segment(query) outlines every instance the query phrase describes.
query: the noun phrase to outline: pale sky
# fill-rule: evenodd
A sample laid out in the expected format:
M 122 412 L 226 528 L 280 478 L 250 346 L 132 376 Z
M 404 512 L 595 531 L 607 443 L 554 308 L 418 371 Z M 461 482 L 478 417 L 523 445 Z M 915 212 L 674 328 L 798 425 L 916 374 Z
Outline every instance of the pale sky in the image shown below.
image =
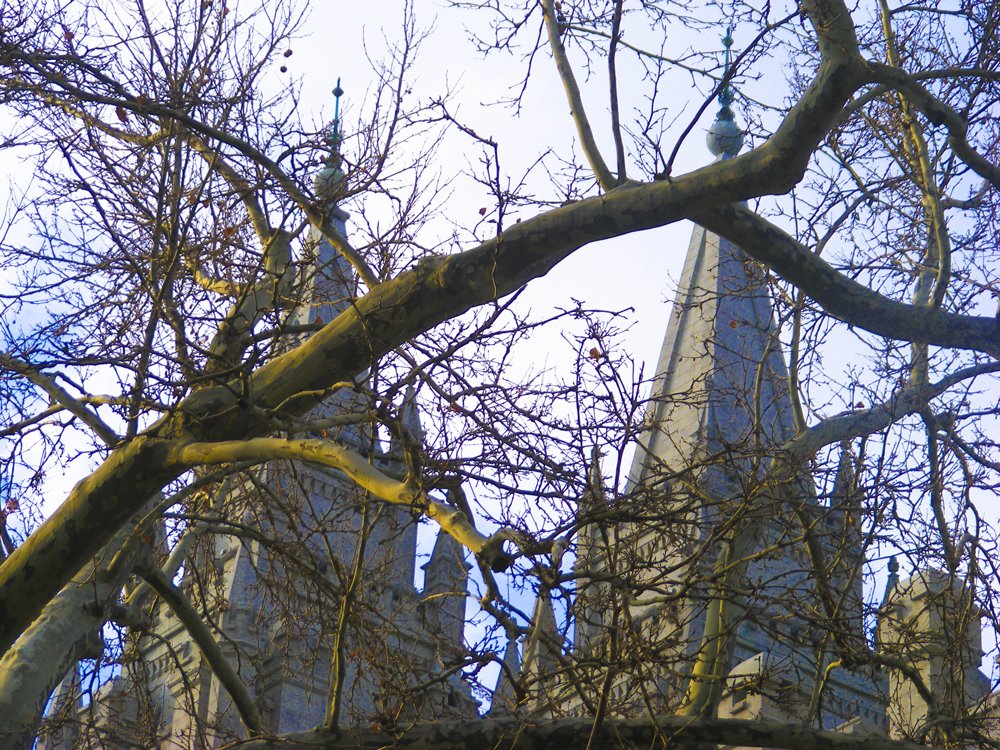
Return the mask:
M 520 167 L 526 167 L 550 144 L 567 153 L 573 132 L 566 100 L 550 58 L 539 54 L 521 112 L 489 103 L 508 96 L 517 86 L 523 62 L 502 53 L 484 61 L 469 39 L 465 27 L 483 20 L 472 11 L 447 8 L 442 0 L 415 0 L 418 28 L 434 27 L 418 54 L 412 95 L 425 98 L 440 96 L 449 86 L 455 91 L 453 109 L 483 136 L 493 137 L 500 145 L 502 163 L 511 165 L 510 171 L 516 178 Z M 603 309 L 636 308 L 635 326 L 626 339 L 634 357 L 655 365 L 666 321 L 672 289 L 687 249 L 691 224 L 684 222 L 674 226 L 587 246 L 542 279 L 531 283 L 525 301 L 537 308 L 552 303 L 571 307 L 571 297 Z M 326 117 L 332 114 L 330 91 L 341 76 L 347 122 L 373 84 L 365 49 L 373 57 L 385 47 L 385 38 L 399 40 L 403 9 L 402 0 L 374 0 L 364 3 L 322 0 L 313 3 L 307 28 L 311 36 L 295 44 L 295 54 L 288 59 L 289 75 L 301 75 L 304 105 L 326 104 Z M 457 194 L 445 203 L 450 220 L 461 225 L 464 215 L 471 226 L 479 218 L 477 209 L 490 198 L 484 188 L 480 194 Z M 702 132 L 691 137 L 680 161 L 689 169 L 711 161 Z M 601 88 L 584 83 L 587 105 L 595 122 L 606 119 L 608 107 Z M 461 169 L 479 153 L 471 147 L 464 152 L 448 153 L 441 171 Z

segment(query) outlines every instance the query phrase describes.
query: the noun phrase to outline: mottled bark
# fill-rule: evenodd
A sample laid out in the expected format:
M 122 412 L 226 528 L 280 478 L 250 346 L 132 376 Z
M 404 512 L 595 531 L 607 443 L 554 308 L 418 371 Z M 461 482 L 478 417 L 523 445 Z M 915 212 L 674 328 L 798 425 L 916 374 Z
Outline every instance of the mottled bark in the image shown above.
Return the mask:
M 748 254 L 765 264 L 780 276 L 803 290 L 829 314 L 847 323 L 888 338 L 958 349 L 971 349 L 1000 357 L 1000 326 L 994 318 L 954 314 L 930 307 L 899 302 L 887 298 L 839 272 L 781 229 L 741 205 L 726 205 L 697 214 L 694 218 L 702 225 L 736 243 Z
M 110 566 L 111 561 L 130 536 L 128 529 L 122 529 L 112 540 L 105 550 L 79 572 L 53 599 L 19 639 L 18 648 L 9 650 L 0 661 L 0 748 L 32 748 L 45 705 L 56 686 L 71 669 L 75 669 L 78 660 L 92 656 L 93 645 L 101 646 L 100 630 L 106 622 L 109 609 L 115 604 L 131 568 L 131 560 L 140 550 L 138 545 L 129 543 L 128 562 L 119 558 L 117 565 Z
M 190 444 L 240 440 L 271 433 L 284 417 L 300 415 L 316 404 L 330 384 L 357 378 L 383 355 L 442 322 L 511 293 L 549 270 L 583 245 L 691 217 L 735 241 L 841 320 L 892 339 L 1000 354 L 1000 328 L 993 319 L 956 315 L 892 301 L 842 275 L 769 223 L 732 204 L 760 195 L 785 193 L 801 179 L 816 148 L 843 116 L 845 106 L 861 87 L 874 81 L 905 87 L 916 108 L 949 128 L 957 153 L 979 172 L 996 180 L 996 168 L 967 147 L 962 118 L 931 100 L 910 78 L 861 59 L 849 11 L 839 0 L 807 0 L 802 6 L 813 27 L 822 60 L 811 83 L 771 137 L 754 150 L 667 182 L 624 185 L 606 194 L 549 211 L 510 227 L 497 237 L 461 254 L 426 258 L 410 270 L 381 285 L 343 239 L 267 156 L 235 137 L 158 103 L 132 98 L 99 98 L 63 82 L 66 95 L 181 125 L 213 142 L 226 144 L 263 167 L 355 266 L 371 290 L 307 341 L 242 378 L 199 390 L 143 435 L 117 445 L 94 473 L 75 487 L 60 509 L 0 566 L 0 652 L 4 652 L 40 617 L 53 616 L 53 597 L 124 527 L 147 499 L 191 466 L 175 457 Z M 846 747 L 857 739 L 835 736 L 824 739 L 811 730 L 756 728 L 770 733 L 762 740 L 750 724 L 663 724 L 663 731 L 684 740 L 786 747 L 791 743 Z M 479 746 L 491 742 L 571 744 L 591 733 L 583 720 L 544 728 L 501 729 L 490 741 L 477 734 Z M 909 406 L 893 404 L 849 424 L 832 420 L 834 439 L 885 420 Z M 651 724 L 608 723 L 609 736 L 645 744 L 656 736 Z M 470 724 L 465 728 L 470 738 L 486 725 Z M 442 734 L 436 740 L 413 740 L 435 745 L 451 742 Z M 20 658 L 29 641 L 22 639 L 12 658 Z M 264 235 L 264 223 L 258 215 L 255 229 Z M 825 437 L 807 434 L 811 446 Z M 461 735 L 462 726 L 440 729 Z
M 793 724 L 770 721 L 743 721 L 732 719 L 694 720 L 684 717 L 662 716 L 642 719 L 606 719 L 600 729 L 592 733 L 592 719 L 574 718 L 535 723 L 525 722 L 519 719 L 496 719 L 467 722 L 446 722 L 416 725 L 396 735 L 375 733 L 367 734 L 304 732 L 277 739 L 259 740 L 239 745 L 244 750 L 280 750 L 291 747 L 318 750 L 375 750 L 379 748 L 397 748 L 409 750 L 480 750 L 487 747 L 496 750 L 609 750 L 704 747 L 704 743 L 776 748 L 813 748 L 817 750 L 918 750 L 924 746 L 869 734 L 845 734 Z

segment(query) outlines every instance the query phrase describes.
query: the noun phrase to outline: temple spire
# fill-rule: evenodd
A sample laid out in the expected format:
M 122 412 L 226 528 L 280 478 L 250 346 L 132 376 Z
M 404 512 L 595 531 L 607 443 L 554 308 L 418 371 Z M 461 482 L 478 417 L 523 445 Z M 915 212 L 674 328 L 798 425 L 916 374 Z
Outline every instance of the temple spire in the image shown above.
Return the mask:
M 399 428 L 400 432 L 391 436 L 389 448 L 389 456 L 395 460 L 402 461 L 404 456 L 404 451 L 406 440 L 414 441 L 418 446 L 424 441 L 424 431 L 416 404 L 416 388 L 411 384 L 407 388 L 398 410 Z
M 524 647 L 521 671 L 526 688 L 532 697 L 532 704 L 536 713 L 545 714 L 551 710 L 552 700 L 553 677 L 559 665 L 562 638 L 557 625 L 551 597 L 551 589 L 543 583 L 539 592 L 532 617 L 532 626 Z
M 834 513 L 820 505 L 808 466 L 791 466 L 785 446 L 795 432 L 788 374 L 773 313 L 767 270 L 723 236 L 695 224 L 653 380 L 650 400 L 625 492 L 615 505 L 633 515 L 615 530 L 615 558 L 636 571 L 624 598 L 635 636 L 678 657 L 655 674 L 667 705 L 683 705 L 706 681 L 712 683 L 704 705 L 736 712 L 736 694 L 744 712 L 749 691 L 731 690 L 765 672 L 783 676 L 792 687 L 785 705 L 797 717 L 814 721 L 817 709 L 825 725 L 835 725 L 862 714 L 877 721 L 881 713 L 879 688 L 866 676 L 829 668 L 825 646 L 814 648 L 810 614 L 819 603 L 809 568 L 803 565 L 799 509 L 817 521 L 809 527 L 827 559 L 834 559 L 833 588 L 842 604 L 835 612 L 863 645 L 859 566 L 863 552 L 855 525 L 840 529 L 829 522 Z M 599 570 L 599 557 L 588 550 L 583 532 L 578 547 L 586 565 L 578 563 L 577 589 L 586 592 L 574 601 L 578 650 L 602 648 L 599 633 L 606 632 L 603 619 L 601 581 L 615 581 L 616 570 Z M 731 33 L 725 34 L 726 62 L 719 90 L 720 109 L 707 137 L 709 148 L 721 160 L 737 156 L 744 138 L 733 113 Z M 854 501 L 851 455 L 847 451 L 842 460 L 835 512 L 848 514 Z M 623 679 L 615 702 L 625 707 L 638 702 Z M 805 697 L 815 684 L 818 666 L 825 670 L 818 704 Z M 523 662 L 526 668 L 538 657 L 526 646 Z M 781 465 L 783 482 L 775 482 L 774 466 Z M 730 703 L 718 704 L 716 685 Z M 692 666 L 689 656 L 710 656 Z
M 653 430 L 636 454 L 631 476 L 633 484 L 656 473 L 667 474 L 728 455 L 731 468 L 767 453 L 793 433 L 787 370 L 776 333 L 766 271 L 727 239 L 695 225 L 656 370 L 649 423 Z M 730 28 L 723 39 L 726 57 L 718 101 L 721 107 L 707 137 L 709 147 L 721 160 L 735 156 L 743 144 L 743 134 L 733 115 L 732 65 L 730 51 L 733 41 Z
M 324 235 L 319 226 L 312 226 L 305 242 L 300 285 L 302 301 L 290 318 L 294 324 L 326 324 L 346 308 L 354 295 L 356 283 L 354 271 L 343 257 Z M 347 235 L 347 213 L 336 204 L 343 195 L 346 176 L 342 168 L 340 99 L 344 92 L 338 77 L 337 86 L 332 90 L 335 97 L 335 112 L 333 120 L 322 135 L 327 151 L 313 181 L 314 191 L 326 221 L 343 236 Z

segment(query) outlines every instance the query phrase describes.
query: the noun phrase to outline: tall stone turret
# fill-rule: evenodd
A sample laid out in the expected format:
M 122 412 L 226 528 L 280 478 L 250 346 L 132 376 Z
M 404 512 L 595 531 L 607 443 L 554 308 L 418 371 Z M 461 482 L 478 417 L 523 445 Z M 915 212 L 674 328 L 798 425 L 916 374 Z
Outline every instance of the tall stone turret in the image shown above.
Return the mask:
M 425 579 L 420 608 L 429 633 L 439 642 L 444 652 L 454 653 L 461 650 L 464 642 L 464 631 L 469 565 L 465 559 L 464 548 L 446 532 L 439 531 L 429 560 L 423 567 Z
M 599 447 L 593 446 L 586 487 L 577 505 L 576 557 L 574 567 L 576 578 L 576 591 L 573 606 L 574 640 L 581 652 L 598 645 L 604 611 L 610 606 L 609 599 L 613 594 L 601 581 L 603 572 L 611 563 L 608 556 L 615 553 L 610 544 L 607 520 L 603 517 L 610 511 L 601 468 Z
M 862 522 L 865 503 L 865 496 L 858 483 L 855 461 L 849 441 L 844 441 L 840 447 L 840 455 L 836 473 L 828 501 L 828 511 L 825 515 L 825 528 L 817 529 L 817 533 L 826 534 L 826 566 L 829 571 L 834 606 L 845 625 L 859 635 L 864 632 L 863 612 L 864 606 L 863 573 L 865 561 Z
M 302 277 L 299 284 L 300 300 L 290 319 L 305 324 L 325 324 L 346 308 L 353 298 L 356 287 L 355 275 L 348 262 L 333 246 L 320 227 L 313 225 L 303 249 Z M 339 82 L 334 92 L 337 97 L 337 108 L 332 126 L 324 137 L 329 150 L 313 182 L 314 190 L 325 218 L 336 232 L 346 238 L 349 214 L 338 205 L 346 189 L 346 177 L 342 167 L 341 143 L 342 139 L 339 111 L 339 99 L 342 92 Z
M 563 699 L 563 690 L 557 679 L 563 639 L 557 626 L 550 588 L 543 583 L 539 591 L 532 616 L 531 627 L 525 643 L 521 672 L 522 682 L 527 694 L 531 713 L 539 717 L 549 717 Z
M 979 671 L 982 653 L 980 612 L 973 602 L 971 592 L 958 580 L 941 571 L 932 569 L 919 572 L 904 580 L 899 580 L 894 571 L 879 613 L 878 636 L 880 652 L 892 662 L 887 670 L 889 679 L 889 732 L 893 738 L 925 740 L 927 731 L 932 742 L 947 742 L 948 736 L 940 734 L 942 727 L 967 715 L 967 708 L 989 693 L 989 679 Z
M 424 566 L 424 586 L 419 598 L 418 610 L 419 614 L 415 624 L 420 634 L 430 645 L 433 663 L 430 674 L 445 677 L 439 686 L 440 702 L 436 709 L 437 716 L 468 717 L 476 714 L 476 706 L 458 668 L 467 654 L 464 635 L 466 621 L 465 613 L 468 596 L 468 574 L 471 567 L 465 558 L 465 548 L 443 530 L 439 530 L 430 558 Z

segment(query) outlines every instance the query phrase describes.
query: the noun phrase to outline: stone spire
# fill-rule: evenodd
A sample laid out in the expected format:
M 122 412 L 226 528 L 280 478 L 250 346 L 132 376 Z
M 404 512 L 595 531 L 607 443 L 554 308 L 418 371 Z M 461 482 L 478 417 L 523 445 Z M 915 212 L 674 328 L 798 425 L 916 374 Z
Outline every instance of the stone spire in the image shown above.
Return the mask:
M 787 370 L 774 323 L 765 270 L 728 239 L 695 225 L 655 372 L 645 432 L 639 439 L 629 476 L 628 495 L 645 524 L 635 526 L 629 549 L 639 559 L 657 558 L 646 575 L 651 582 L 663 576 L 667 586 L 683 586 L 687 576 L 706 581 L 707 571 L 691 572 L 690 564 L 707 565 L 712 557 L 691 558 L 729 512 L 750 496 L 768 492 L 765 477 L 782 444 L 794 434 Z M 755 593 L 732 640 L 727 644 L 729 668 L 762 652 L 778 663 L 800 662 L 803 675 L 808 674 L 807 658 L 800 658 L 798 645 L 778 645 L 774 640 L 772 623 L 780 621 L 792 641 L 799 641 L 805 624 L 788 618 L 808 589 L 808 577 L 790 542 L 791 529 L 774 514 L 751 544 L 774 552 L 752 559 L 745 574 L 747 589 Z M 661 625 L 664 640 L 691 648 L 701 640 L 706 615 L 704 591 L 683 602 L 676 615 L 676 631 Z M 640 623 L 661 621 L 655 585 L 641 592 L 631 606 L 633 620 Z M 803 475 L 803 500 L 815 494 L 810 480 Z M 765 505 L 757 504 L 756 511 L 766 514 Z
M 792 424 L 787 371 L 776 333 L 765 270 L 730 241 L 695 225 L 657 366 L 652 396 L 653 407 L 647 417 L 653 432 L 637 451 L 630 476 L 633 484 L 649 477 L 650 470 L 657 465 L 668 474 L 714 455 L 761 454 L 791 435 Z M 725 63 L 718 99 L 720 108 L 707 136 L 708 148 L 721 160 L 738 154 L 743 142 L 743 132 L 735 123 L 730 52 L 733 41 L 730 28 L 724 37 Z
M 532 617 L 532 626 L 525 645 L 522 669 L 525 687 L 529 694 L 533 711 L 537 714 L 544 715 L 551 713 L 552 706 L 558 697 L 551 693 L 554 686 L 553 678 L 559 665 L 558 660 L 562 638 L 557 626 L 552 601 L 550 588 L 543 583 L 538 595 Z
M 416 391 L 413 385 L 408 385 L 398 411 L 398 423 L 401 430 L 406 435 L 406 439 L 413 441 L 419 446 L 423 442 L 424 432 L 416 402 Z M 404 440 L 402 436 L 394 434 L 390 439 L 388 454 L 393 460 L 401 461 L 403 456 Z
M 576 516 L 578 524 L 576 541 L 577 545 L 574 568 L 577 578 L 577 586 L 574 610 L 574 638 L 580 649 L 588 649 L 592 645 L 592 639 L 602 631 L 609 590 L 598 582 L 608 562 L 608 534 L 605 523 L 600 517 L 609 507 L 600 465 L 601 451 L 596 444 L 592 449 L 586 487 L 577 504 Z
M 857 505 L 858 500 L 856 482 L 856 475 L 854 463 L 854 457 L 851 450 L 850 441 L 842 441 L 840 445 L 840 456 L 832 490 L 830 494 L 830 507 L 841 512 L 846 512 Z
M 519 691 L 515 683 L 521 676 L 522 666 L 519 649 L 519 634 L 512 629 L 507 631 L 507 641 L 498 677 L 491 695 L 491 704 L 488 716 L 492 718 L 515 715 L 520 709 L 523 702 L 523 696 Z
M 429 560 L 423 567 L 425 578 L 421 606 L 424 619 L 430 631 L 435 634 L 443 647 L 450 650 L 461 649 L 464 642 L 465 611 L 469 565 L 465 560 L 463 547 L 450 535 L 440 530 Z
M 888 572 L 885 589 L 883 595 L 882 606 L 888 605 L 895 591 L 896 587 L 900 583 L 899 568 L 899 563 L 896 556 L 892 555 L 889 559 L 887 568 Z
M 324 235 L 319 226 L 312 225 L 306 237 L 301 253 L 296 305 L 289 314 L 288 322 L 291 327 L 305 331 L 296 335 L 299 341 L 311 335 L 311 331 L 331 321 L 349 306 L 356 292 L 356 276 L 352 267 Z M 326 221 L 342 236 L 347 236 L 347 213 L 336 204 L 342 194 L 346 178 L 342 169 L 340 107 L 340 97 L 344 94 L 339 81 L 333 92 L 336 98 L 335 117 L 323 136 L 327 152 L 314 179 L 314 191 Z M 352 394 L 341 391 L 324 401 L 311 415 L 315 420 L 346 411 L 358 410 Z M 338 437 L 347 441 L 363 452 L 368 450 L 367 444 L 358 428 L 349 426 L 341 429 Z
M 840 454 L 837 470 L 829 497 L 829 508 L 826 515 L 831 583 L 840 598 L 840 607 L 846 620 L 857 634 L 863 633 L 863 615 L 864 595 L 863 586 L 864 548 L 861 524 L 864 496 L 858 485 L 855 464 L 856 460 L 849 441 L 843 441 L 840 446 Z
M 651 431 L 637 450 L 631 476 L 634 483 L 649 477 L 657 467 L 665 473 L 675 472 L 714 455 L 728 454 L 734 459 L 774 447 L 793 434 L 787 371 L 776 334 L 764 269 L 728 240 L 695 225 L 655 372 L 651 409 L 647 417 Z
M 636 633 L 676 651 L 679 664 L 663 667 L 664 702 L 680 704 L 687 689 L 683 674 L 695 645 L 702 642 L 707 622 L 708 578 L 718 544 L 699 556 L 711 539 L 736 519 L 752 522 L 738 538 L 735 555 L 744 560 L 740 583 L 747 595 L 733 606 L 732 634 L 723 656 L 726 672 L 738 664 L 760 663 L 779 670 L 808 693 L 817 669 L 828 662 L 825 653 L 816 649 L 808 613 L 816 607 L 815 589 L 801 547 L 801 529 L 788 510 L 790 503 L 801 502 L 827 521 L 808 470 L 803 465 L 796 488 L 784 487 L 777 498 L 768 473 L 783 445 L 795 432 L 787 369 L 776 328 L 765 269 L 726 238 L 695 225 L 653 379 L 650 406 L 633 461 L 625 501 L 635 506 L 639 520 L 617 531 L 627 548 L 620 554 L 643 562 L 636 574 L 644 584 L 628 602 Z M 840 669 L 825 682 L 822 711 L 831 726 L 858 715 L 878 725 L 883 715 L 879 688 L 868 678 Z M 726 61 L 719 96 L 720 109 L 707 137 L 709 149 L 721 160 L 737 156 L 744 140 L 732 110 L 731 33 L 724 38 Z M 664 606 L 661 591 L 690 591 L 690 595 Z M 833 547 L 834 533 L 828 530 L 821 538 Z
M 412 588 L 416 562 L 417 522 L 412 510 L 405 506 L 391 505 L 383 509 L 377 541 L 391 562 L 392 577 L 391 586 L 398 588 Z M 412 385 L 407 388 L 398 410 L 398 427 L 407 434 L 406 441 L 412 441 L 417 449 L 422 445 L 424 433 L 416 401 L 415 390 Z M 390 440 L 388 452 L 380 457 L 391 472 L 404 475 L 407 471 L 403 448 L 404 442 L 402 435 L 394 433 Z M 458 618 L 464 621 L 464 606 L 457 614 Z

